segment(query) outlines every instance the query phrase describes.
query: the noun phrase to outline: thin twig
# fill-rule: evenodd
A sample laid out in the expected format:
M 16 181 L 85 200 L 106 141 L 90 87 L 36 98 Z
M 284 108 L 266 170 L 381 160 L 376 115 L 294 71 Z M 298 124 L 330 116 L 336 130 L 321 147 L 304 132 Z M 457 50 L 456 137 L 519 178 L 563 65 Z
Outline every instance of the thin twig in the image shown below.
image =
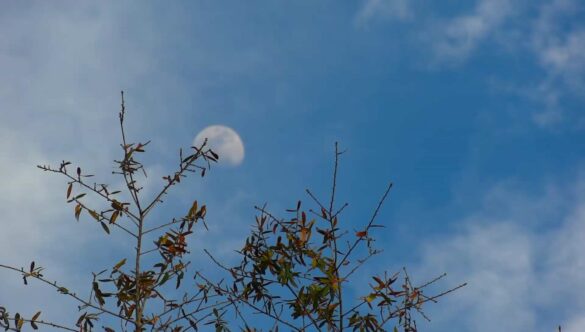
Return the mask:
M 6 269 L 15 271 L 21 274 L 26 277 L 31 277 L 51 286 L 55 288 L 60 292 L 65 295 L 69 296 L 86 306 L 103 312 L 131 323 L 134 323 L 134 321 L 116 313 L 108 310 L 108 309 L 94 305 L 84 300 L 79 297 L 74 293 L 68 291 L 64 292 L 63 290 L 67 288 L 60 286 L 55 282 L 52 282 L 38 275 L 25 272 L 24 270 L 1 264 L 0 263 L 0 267 Z
M 370 229 L 378 214 L 380 209 L 388 195 L 393 185 L 394 184 L 390 183 L 387 187 L 387 188 L 379 201 L 377 206 L 370 220 L 365 229 L 366 233 Z M 359 243 L 365 239 L 361 237 L 354 241 L 354 242 L 350 249 L 346 252 L 343 258 L 336 268 L 338 269 L 342 266 Z

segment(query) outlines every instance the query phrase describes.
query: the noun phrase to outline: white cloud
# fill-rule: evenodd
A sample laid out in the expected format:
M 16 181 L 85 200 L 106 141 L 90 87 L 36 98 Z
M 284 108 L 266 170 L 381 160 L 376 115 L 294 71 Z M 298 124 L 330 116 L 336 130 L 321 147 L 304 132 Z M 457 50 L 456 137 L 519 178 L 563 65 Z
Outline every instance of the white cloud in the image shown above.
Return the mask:
M 574 96 L 583 100 L 585 96 L 584 90 L 585 86 L 585 26 L 577 18 L 582 9 L 578 2 L 571 0 L 557 0 L 541 6 L 539 15 L 534 24 L 531 37 L 531 48 L 538 62 L 546 74 L 541 85 L 546 87 L 543 95 Z M 543 99 L 544 110 L 536 115 L 535 120 L 543 126 L 551 125 L 550 121 L 539 121 L 543 118 L 548 118 L 547 114 L 555 113 L 564 114 L 557 100 L 553 105 Z M 576 21 L 575 23 L 566 23 Z
M 524 57 L 527 64 L 535 63 L 534 71 L 541 73 L 539 79 L 521 82 L 513 81 L 508 77 L 503 78 L 505 86 L 515 85 L 515 88 L 497 88 L 520 96 L 532 106 L 525 116 L 541 128 L 555 128 L 562 124 L 569 124 L 580 128 L 585 122 L 585 117 L 567 110 L 565 105 L 568 100 L 584 101 L 585 96 L 585 26 L 581 19 L 585 6 L 577 0 L 558 0 L 539 2 L 533 2 L 502 0 L 476 0 L 471 9 L 456 15 L 444 16 L 419 13 L 410 37 L 415 36 L 420 48 L 424 48 L 427 63 L 432 67 L 441 66 L 458 66 L 466 63 L 474 56 L 479 53 L 478 48 L 489 46 L 490 54 L 510 55 L 514 58 Z M 413 3 L 405 0 L 388 1 L 380 0 L 368 0 L 360 9 L 356 16 L 355 23 L 361 27 L 374 20 L 383 18 L 404 21 L 414 17 Z
M 433 320 L 428 327 L 435 329 L 474 331 L 555 331 L 557 323 L 563 325 L 563 331 L 575 332 L 582 331 L 585 302 L 579 290 L 585 289 L 585 259 L 582 254 L 585 250 L 585 197 L 582 193 L 584 181 L 580 180 L 576 187 L 546 190 L 541 198 L 533 194 L 521 193 L 499 187 L 490 193 L 483 209 L 467 218 L 457 232 L 426 243 L 422 250 L 422 256 L 413 275 L 430 276 L 439 272 L 447 272 L 449 283 L 468 282 L 468 286 L 445 298 L 437 304 L 428 307 L 428 312 Z
M 123 8 L 112 4 L 103 7 L 93 4 L 77 6 L 57 2 L 39 2 L 26 7 L 6 5 L 0 15 L 0 30 L 7 32 L 0 35 L 0 113 L 0 195 L 0 263 L 18 267 L 27 266 L 34 259 L 38 265 L 46 267 L 45 276 L 51 280 L 57 279 L 86 294 L 90 274 L 82 264 L 88 259 L 111 254 L 117 245 L 104 247 L 96 239 L 101 237 L 101 230 L 88 223 L 75 223 L 71 207 L 65 204 L 65 179 L 56 175 L 42 172 L 35 165 L 44 163 L 54 165 L 63 158 L 73 161 L 82 161 L 86 170 L 105 170 L 107 181 L 114 153 L 118 154 L 118 130 L 115 124 L 121 88 L 133 86 L 153 63 L 147 48 L 156 46 L 155 42 L 145 44 L 146 48 L 116 32 L 117 19 Z M 30 315 L 32 310 L 41 309 L 45 318 L 68 322 L 74 320 L 71 314 L 76 312 L 76 305 L 52 289 L 37 287 L 31 281 L 31 287 L 24 287 L 19 275 L 0 269 L 0 305 L 6 306 L 13 313 L 17 310 Z M 140 127 L 140 119 L 135 117 L 136 127 Z M 134 10 L 135 15 L 141 15 L 140 10 Z M 113 243 L 120 243 L 114 235 Z
M 429 26 L 423 35 L 423 39 L 431 44 L 435 58 L 434 60 L 440 63 L 461 63 L 468 59 L 480 44 L 497 31 L 514 12 L 515 7 L 512 1 L 506 0 L 479 0 L 471 13 L 450 18 L 444 19 Z
M 414 16 L 412 5 L 412 0 L 366 0 L 355 17 L 354 22 L 357 26 L 364 26 L 374 20 L 393 20 L 404 21 L 412 19 Z

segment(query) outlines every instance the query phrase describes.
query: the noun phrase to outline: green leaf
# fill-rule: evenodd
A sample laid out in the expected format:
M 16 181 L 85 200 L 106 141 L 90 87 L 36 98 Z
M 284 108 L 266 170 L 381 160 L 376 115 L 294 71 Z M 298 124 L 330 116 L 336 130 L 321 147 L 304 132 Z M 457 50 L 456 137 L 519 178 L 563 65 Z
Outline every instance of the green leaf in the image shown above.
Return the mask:
M 197 212 L 198 207 L 198 203 L 197 200 L 195 200 L 192 205 L 188 213 L 188 218 L 192 219 L 193 218 L 194 218 Z
M 366 302 L 370 303 L 375 300 L 376 296 L 375 294 L 370 294 L 364 298 L 366 301 Z
M 170 277 L 169 273 L 167 273 L 169 272 L 165 273 L 162 279 L 159 283 L 159 285 L 162 285 L 168 281 Z
M 126 258 L 123 259 L 116 264 L 113 268 L 114 271 L 119 270 L 119 268 L 123 266 L 126 262 Z

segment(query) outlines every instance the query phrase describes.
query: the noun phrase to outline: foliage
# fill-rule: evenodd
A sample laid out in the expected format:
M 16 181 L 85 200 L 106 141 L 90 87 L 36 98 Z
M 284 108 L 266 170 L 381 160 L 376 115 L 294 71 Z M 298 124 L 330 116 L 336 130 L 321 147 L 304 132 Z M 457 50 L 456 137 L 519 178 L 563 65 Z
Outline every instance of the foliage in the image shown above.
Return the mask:
M 229 268 L 224 266 L 208 252 L 209 256 L 220 266 L 229 272 L 231 278 L 230 282 L 214 283 L 207 280 L 209 286 L 229 300 L 242 320 L 247 330 L 253 330 L 242 312 L 246 309 L 270 318 L 274 323 L 271 330 L 278 330 L 279 325 L 288 330 L 300 331 L 313 330 L 341 331 L 345 329 L 364 331 L 384 331 L 390 320 L 397 319 L 397 324 L 406 332 L 416 332 L 416 323 L 412 318 L 411 311 L 416 311 L 426 318 L 422 308 L 423 304 L 430 301 L 435 302 L 439 298 L 465 285 L 461 285 L 435 295 L 427 296 L 422 290 L 445 276 L 444 274 L 420 286 L 413 286 L 405 268 L 403 281 L 398 283 L 399 273 L 372 276 L 369 292 L 356 300 L 346 293 L 350 286 L 350 278 L 368 260 L 383 251 L 374 248 L 373 229 L 384 226 L 375 223 L 379 212 L 393 185 L 389 183 L 370 219 L 361 229 L 350 231 L 342 226 L 341 215 L 348 204 L 335 209 L 337 174 L 340 153 L 336 144 L 332 189 L 328 204 L 324 204 L 308 189 L 307 193 L 318 209 L 303 210 L 301 201 L 297 202 L 296 207 L 287 211 L 291 217 L 279 219 L 264 207 L 255 207 L 259 211 L 254 229 L 239 252 L 242 259 L 239 265 Z M 360 251 L 360 245 L 364 246 L 363 257 L 354 258 Z
M 119 120 L 121 136 L 122 158 L 116 162 L 116 174 L 123 178 L 124 190 L 112 190 L 109 185 L 89 182 L 91 175 L 63 160 L 58 167 L 37 166 L 45 171 L 62 175 L 67 179 L 66 199 L 72 205 L 75 219 L 88 218 L 95 221 L 107 235 L 113 230 L 122 232 L 135 243 L 135 253 L 113 264 L 109 268 L 93 274 L 89 297 L 83 298 L 70 288 L 46 278 L 41 267 L 33 262 L 25 269 L 0 264 L 2 268 L 19 273 L 26 285 L 32 278 L 48 286 L 79 303 L 79 313 L 74 325 L 59 324 L 43 320 L 40 311 L 30 317 L 9 313 L 6 307 L 0 305 L 0 328 L 18 332 L 28 325 L 36 330 L 41 326 L 84 332 L 95 330 L 97 321 L 119 321 L 118 330 L 186 331 L 212 326 L 217 331 L 230 331 L 226 316 L 231 310 L 243 324 L 242 330 L 255 331 L 250 316 L 259 313 L 273 322 L 271 330 L 282 328 L 295 331 L 320 330 L 384 331 L 391 321 L 396 321 L 392 330 L 417 331 L 411 312 L 416 311 L 425 317 L 422 306 L 464 285 L 434 295 L 428 295 L 422 291 L 445 275 L 440 276 L 422 285 L 414 286 L 405 270 L 401 283 L 398 273 L 372 276 L 368 292 L 360 297 L 353 296 L 348 289 L 350 278 L 367 260 L 382 252 L 374 247 L 373 231 L 377 228 L 376 218 L 392 186 L 388 186 L 369 221 L 361 229 L 348 231 L 340 217 L 347 204 L 336 209 L 335 200 L 339 152 L 336 144 L 332 189 L 328 204 L 323 204 L 310 190 L 306 192 L 318 208 L 305 210 L 300 201 L 289 211 L 289 218 L 276 218 L 265 206 L 256 208 L 259 212 L 253 229 L 240 252 L 241 262 L 233 267 L 227 267 L 206 251 L 214 262 L 229 273 L 229 279 L 215 281 L 197 272 L 193 274 L 194 283 L 184 284 L 190 262 L 185 259 L 189 252 L 188 241 L 200 221 L 205 226 L 206 206 L 195 200 L 185 214 L 162 224 L 157 224 L 149 217 L 172 187 L 178 184 L 191 172 L 203 176 L 220 157 L 207 146 L 207 140 L 185 156 L 180 150 L 178 168 L 170 175 L 163 177 L 163 186 L 151 201 L 143 198 L 140 178 L 147 173 L 138 158 L 149 143 L 127 143 L 124 124 L 126 111 L 123 92 Z M 107 207 L 102 209 L 87 201 L 87 193 L 101 200 Z M 116 331 L 112 326 L 101 326 L 107 332 Z M 146 240 L 154 235 L 156 239 L 152 245 Z
M 83 298 L 69 288 L 45 278 L 42 273 L 43 269 L 32 262 L 29 269 L 0 265 L 0 267 L 20 273 L 25 284 L 33 278 L 54 288 L 60 293 L 78 301 L 80 312 L 74 327 L 40 320 L 40 311 L 29 319 L 18 313 L 11 315 L 5 307 L 0 307 L 0 326 L 7 330 L 20 331 L 27 322 L 35 331 L 40 324 L 72 331 L 91 331 L 100 317 L 109 316 L 119 320 L 121 330 L 141 331 L 147 329 L 166 331 L 181 331 L 189 327 L 196 329 L 203 322 L 214 323 L 212 308 L 215 304 L 205 288 L 189 289 L 178 299 L 173 298 L 185 277 L 189 262 L 183 259 L 189 251 L 187 241 L 197 223 L 205 220 L 206 206 L 195 201 L 185 215 L 158 226 L 149 217 L 154 208 L 162 202 L 162 198 L 189 173 L 199 173 L 202 177 L 219 156 L 206 146 L 207 142 L 198 147 L 192 147 L 192 151 L 187 156 L 180 152 L 177 170 L 164 178 L 164 185 L 153 200 L 147 201 L 141 194 L 142 188 L 138 179 L 141 173 L 147 175 L 137 155 L 144 152 L 148 143 L 127 143 L 124 126 L 126 112 L 123 93 L 119 118 L 123 155 L 119 161 L 115 161 L 118 170 L 113 172 L 123 178 L 128 201 L 124 201 L 121 190 L 112 190 L 109 185 L 87 182 L 93 175 L 84 173 L 79 166 L 71 173 L 69 161 L 62 161 L 58 167 L 38 166 L 42 170 L 63 175 L 68 179 L 66 191 L 67 202 L 73 205 L 74 216 L 78 221 L 85 215 L 98 224 L 109 235 L 112 228 L 122 231 L 135 242 L 135 254 L 118 262 L 110 268 L 94 274 L 89 297 Z M 97 209 L 85 201 L 88 192 L 108 204 L 106 209 Z M 158 239 L 150 249 L 145 238 L 153 233 L 159 233 Z M 152 265 L 145 266 L 147 257 L 157 253 L 158 257 Z M 102 327 L 109 332 L 114 331 L 113 327 Z M 162 311 L 154 312 L 152 308 L 160 308 L 162 304 Z

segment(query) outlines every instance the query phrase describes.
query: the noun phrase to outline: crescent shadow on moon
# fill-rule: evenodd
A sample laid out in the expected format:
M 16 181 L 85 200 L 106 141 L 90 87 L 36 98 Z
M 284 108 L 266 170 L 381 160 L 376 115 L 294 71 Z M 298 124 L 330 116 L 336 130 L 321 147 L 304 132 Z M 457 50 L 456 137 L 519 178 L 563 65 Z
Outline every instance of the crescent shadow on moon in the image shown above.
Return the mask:
M 241 164 L 244 158 L 245 152 L 243 143 L 237 132 L 231 128 L 223 125 L 213 125 L 205 128 L 197 134 L 193 141 L 193 146 L 200 146 L 207 137 L 208 140 L 207 145 L 215 152 L 219 155 L 219 164 L 222 165 L 237 166 Z

